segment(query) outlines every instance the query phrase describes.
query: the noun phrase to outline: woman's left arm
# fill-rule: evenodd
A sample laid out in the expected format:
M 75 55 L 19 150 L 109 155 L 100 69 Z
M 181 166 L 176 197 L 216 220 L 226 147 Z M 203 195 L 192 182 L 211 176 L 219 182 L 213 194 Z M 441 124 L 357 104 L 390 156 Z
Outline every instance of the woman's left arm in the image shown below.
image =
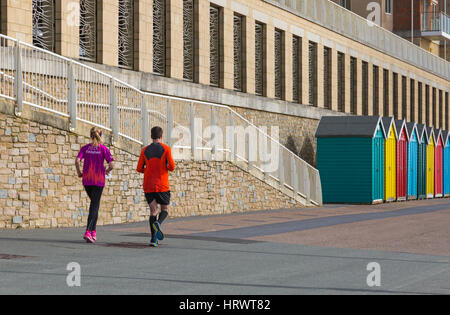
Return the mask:
M 110 175 L 109 174 L 114 168 L 114 161 L 112 161 L 108 163 L 108 167 L 105 172 L 106 172 L 106 175 Z

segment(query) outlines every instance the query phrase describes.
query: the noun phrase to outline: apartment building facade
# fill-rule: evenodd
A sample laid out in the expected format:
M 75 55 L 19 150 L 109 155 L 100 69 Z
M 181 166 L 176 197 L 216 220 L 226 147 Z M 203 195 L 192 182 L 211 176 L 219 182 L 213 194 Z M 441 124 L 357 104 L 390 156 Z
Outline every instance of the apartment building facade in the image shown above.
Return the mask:
M 1 0 L 0 24 L 2 33 L 65 56 L 76 59 L 120 76 L 144 90 L 214 102 L 242 108 L 252 115 L 252 111 L 316 120 L 325 114 L 385 115 L 443 128 L 450 129 L 449 89 L 450 67 L 448 63 L 380 27 L 368 23 L 364 16 L 365 1 L 351 1 L 352 10 L 360 11 L 361 17 L 344 9 L 338 4 L 325 0 L 38 0 L 9 1 Z M 383 24 L 388 28 L 395 19 L 395 2 L 382 0 Z

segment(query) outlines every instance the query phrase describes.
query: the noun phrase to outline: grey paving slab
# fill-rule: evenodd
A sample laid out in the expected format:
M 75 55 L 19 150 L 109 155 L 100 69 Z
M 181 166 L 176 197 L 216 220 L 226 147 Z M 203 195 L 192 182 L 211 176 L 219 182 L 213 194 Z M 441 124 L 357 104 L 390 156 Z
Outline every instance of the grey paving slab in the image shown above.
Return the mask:
M 94 246 L 81 242 L 82 229 L 69 229 L 22 231 L 0 231 L 0 254 L 31 256 L 18 259 L 0 259 L 0 294 L 192 294 L 196 295 L 215 294 L 225 295 L 236 294 L 449 294 L 450 272 L 450 257 L 318 247 L 264 242 L 239 243 L 220 239 L 168 237 L 158 249 L 147 247 L 148 237 L 144 234 L 131 234 L 103 228 L 98 230 L 100 239 Z M 81 267 L 81 287 L 68 288 L 66 278 L 69 273 L 66 269 L 69 262 L 78 262 Z M 381 287 L 371 288 L 367 284 L 367 265 L 372 261 L 381 265 Z M 121 243 L 133 244 L 137 248 L 109 246 Z

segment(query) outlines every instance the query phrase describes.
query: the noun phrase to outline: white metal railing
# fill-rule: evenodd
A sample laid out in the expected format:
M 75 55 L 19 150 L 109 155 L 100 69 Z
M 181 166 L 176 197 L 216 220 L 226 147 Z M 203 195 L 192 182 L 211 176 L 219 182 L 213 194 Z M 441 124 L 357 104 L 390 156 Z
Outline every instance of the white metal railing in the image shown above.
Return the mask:
M 333 31 L 404 61 L 431 73 L 435 74 L 447 80 L 450 80 L 450 63 L 412 43 L 352 12 L 329 0 L 262 0 L 272 4 L 329 29 Z
M 25 103 L 35 110 L 41 110 L 69 118 L 71 129 L 75 128 L 78 120 L 110 131 L 114 142 L 122 137 L 143 145 L 148 143 L 150 127 L 157 125 L 166 127 L 165 140 L 173 149 L 175 158 L 193 158 L 197 160 L 207 160 L 230 161 L 244 164 L 250 172 L 255 171 L 262 175 L 264 180 L 277 182 L 278 187 L 289 192 L 294 197 L 301 196 L 309 203 L 320 205 L 322 200 L 319 172 L 285 147 L 278 141 L 277 134 L 270 136 L 268 130 L 256 126 L 228 106 L 153 93 L 143 92 L 130 85 L 96 69 L 70 59 L 0 34 L 0 96 L 15 101 L 17 116 L 21 113 Z

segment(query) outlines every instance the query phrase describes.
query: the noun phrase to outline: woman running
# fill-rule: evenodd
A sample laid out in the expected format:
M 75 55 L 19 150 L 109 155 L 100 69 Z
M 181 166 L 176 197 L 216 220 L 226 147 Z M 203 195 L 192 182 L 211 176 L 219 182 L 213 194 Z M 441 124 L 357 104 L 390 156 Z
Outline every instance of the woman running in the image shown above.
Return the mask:
M 113 168 L 113 162 L 114 160 L 108 148 L 102 144 L 102 132 L 98 127 L 93 127 L 90 132 L 92 143 L 89 144 L 82 147 L 78 155 L 75 163 L 79 179 L 82 178 L 82 183 L 91 202 L 89 210 L 89 214 L 86 231 L 83 238 L 89 243 L 95 243 L 96 239 L 96 226 L 98 218 L 98 213 L 100 205 L 100 201 L 105 183 L 105 173 L 108 175 Z M 80 163 L 84 158 L 83 168 L 83 172 L 80 171 Z M 108 167 L 105 171 L 104 160 L 108 163 Z

